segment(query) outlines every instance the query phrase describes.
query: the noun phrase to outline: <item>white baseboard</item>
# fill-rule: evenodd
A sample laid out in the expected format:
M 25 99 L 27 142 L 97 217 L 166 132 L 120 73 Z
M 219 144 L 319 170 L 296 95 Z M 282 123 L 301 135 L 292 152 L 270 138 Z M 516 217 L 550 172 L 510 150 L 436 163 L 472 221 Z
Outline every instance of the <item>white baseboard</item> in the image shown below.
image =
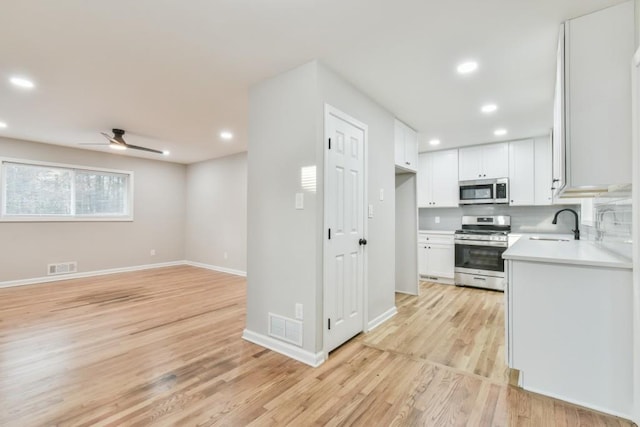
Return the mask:
M 368 323 L 366 333 L 371 331 L 397 314 L 397 309 L 394 305 L 393 307 L 383 313 L 370 321 Z
M 221 267 L 213 265 L 187 260 L 188 261 L 184 261 L 184 264 L 192 266 L 197 267 L 203 268 L 211 270 L 230 274 L 239 276 L 246 277 L 247 275 L 246 271 L 231 269 L 225 267 Z
M 631 414 L 627 414 L 615 411 L 608 408 L 604 408 L 599 406 L 586 403 L 575 399 L 571 399 L 561 395 L 544 391 L 539 390 L 534 388 L 526 386 L 522 388 L 534 393 L 550 397 L 586 408 L 587 408 L 603 413 L 612 415 L 621 418 L 628 420 L 632 420 L 633 418 Z
M 4 288 L 60 281 L 97 276 L 127 272 L 131 272 L 166 267 L 185 265 L 193 266 L 230 274 L 246 277 L 246 272 L 205 264 L 184 260 L 176 261 L 117 268 L 98 270 L 51 276 L 46 276 L 34 278 L 6 281 L 0 282 L 0 288 Z
M 395 293 L 405 294 L 406 295 L 418 296 L 418 294 L 416 293 L 409 292 L 401 290 L 397 290 L 396 288 Z
M 112 274 L 117 273 L 137 271 L 166 267 L 184 265 L 186 261 L 175 261 L 171 262 L 168 262 L 142 265 L 109 269 L 84 272 L 52 276 L 46 276 L 35 278 L 6 281 L 0 282 L 0 288 L 5 288 L 12 287 L 67 280 Z
M 266 348 L 306 364 L 312 367 L 318 367 L 326 360 L 324 352 L 313 353 L 298 347 L 246 329 L 243 332 L 242 338 L 248 341 Z

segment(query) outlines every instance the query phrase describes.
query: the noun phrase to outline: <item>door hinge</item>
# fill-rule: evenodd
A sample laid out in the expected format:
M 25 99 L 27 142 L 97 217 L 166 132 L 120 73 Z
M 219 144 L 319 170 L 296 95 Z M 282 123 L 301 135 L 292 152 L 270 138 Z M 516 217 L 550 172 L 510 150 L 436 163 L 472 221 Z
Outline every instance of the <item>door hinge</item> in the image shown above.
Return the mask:
M 328 238 L 330 241 L 331 237 L 331 230 L 329 227 L 328 232 Z
M 328 328 L 330 331 L 331 327 L 331 322 L 329 317 L 328 322 Z
M 328 148 L 330 151 L 331 147 L 331 138 L 329 138 L 328 141 Z

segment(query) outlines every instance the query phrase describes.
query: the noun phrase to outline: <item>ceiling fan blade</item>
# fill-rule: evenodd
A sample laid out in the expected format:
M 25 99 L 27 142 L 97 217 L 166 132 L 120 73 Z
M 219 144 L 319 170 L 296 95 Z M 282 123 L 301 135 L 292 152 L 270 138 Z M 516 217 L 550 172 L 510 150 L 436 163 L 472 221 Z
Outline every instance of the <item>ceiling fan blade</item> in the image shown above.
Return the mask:
M 117 143 L 112 136 L 103 132 L 101 132 L 101 136 L 102 135 L 111 143 Z
M 128 144 L 126 144 L 127 149 L 128 148 L 145 151 L 159 154 L 163 154 L 163 152 L 162 151 L 148 148 L 134 145 Z

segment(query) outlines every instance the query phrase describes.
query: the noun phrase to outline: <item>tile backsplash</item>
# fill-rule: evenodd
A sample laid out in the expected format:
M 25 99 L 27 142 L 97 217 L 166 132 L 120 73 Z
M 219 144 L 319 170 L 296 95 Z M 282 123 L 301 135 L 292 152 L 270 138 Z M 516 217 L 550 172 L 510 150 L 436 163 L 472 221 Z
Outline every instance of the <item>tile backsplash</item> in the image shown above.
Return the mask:
M 613 193 L 607 194 L 593 200 L 592 205 L 589 209 L 592 215 L 589 225 L 583 225 L 588 239 L 600 242 L 606 248 L 626 257 L 632 257 L 632 207 L 631 190 L 630 186 Z
M 455 230 L 461 228 L 461 216 L 466 215 L 511 215 L 512 233 L 529 233 L 534 234 L 541 233 L 564 234 L 571 235 L 575 225 L 574 217 L 570 214 L 565 213 L 559 216 L 557 225 L 552 224 L 553 216 L 559 209 L 570 208 L 580 213 L 580 205 L 546 206 L 522 206 L 492 205 L 470 205 L 456 208 L 425 208 L 419 209 L 419 228 L 427 230 Z

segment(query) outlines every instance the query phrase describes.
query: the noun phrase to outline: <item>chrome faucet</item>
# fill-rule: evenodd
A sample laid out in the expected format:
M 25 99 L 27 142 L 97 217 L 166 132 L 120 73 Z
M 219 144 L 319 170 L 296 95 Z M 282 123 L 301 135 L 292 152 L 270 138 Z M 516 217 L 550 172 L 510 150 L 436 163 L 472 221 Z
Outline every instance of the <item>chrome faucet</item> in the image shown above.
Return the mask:
M 553 225 L 557 224 L 557 219 L 559 214 L 564 211 L 568 211 L 572 213 L 575 217 L 575 229 L 571 231 L 573 231 L 575 240 L 580 240 L 579 220 L 577 212 L 575 210 L 566 208 L 568 209 L 562 209 L 556 212 L 552 222 Z

